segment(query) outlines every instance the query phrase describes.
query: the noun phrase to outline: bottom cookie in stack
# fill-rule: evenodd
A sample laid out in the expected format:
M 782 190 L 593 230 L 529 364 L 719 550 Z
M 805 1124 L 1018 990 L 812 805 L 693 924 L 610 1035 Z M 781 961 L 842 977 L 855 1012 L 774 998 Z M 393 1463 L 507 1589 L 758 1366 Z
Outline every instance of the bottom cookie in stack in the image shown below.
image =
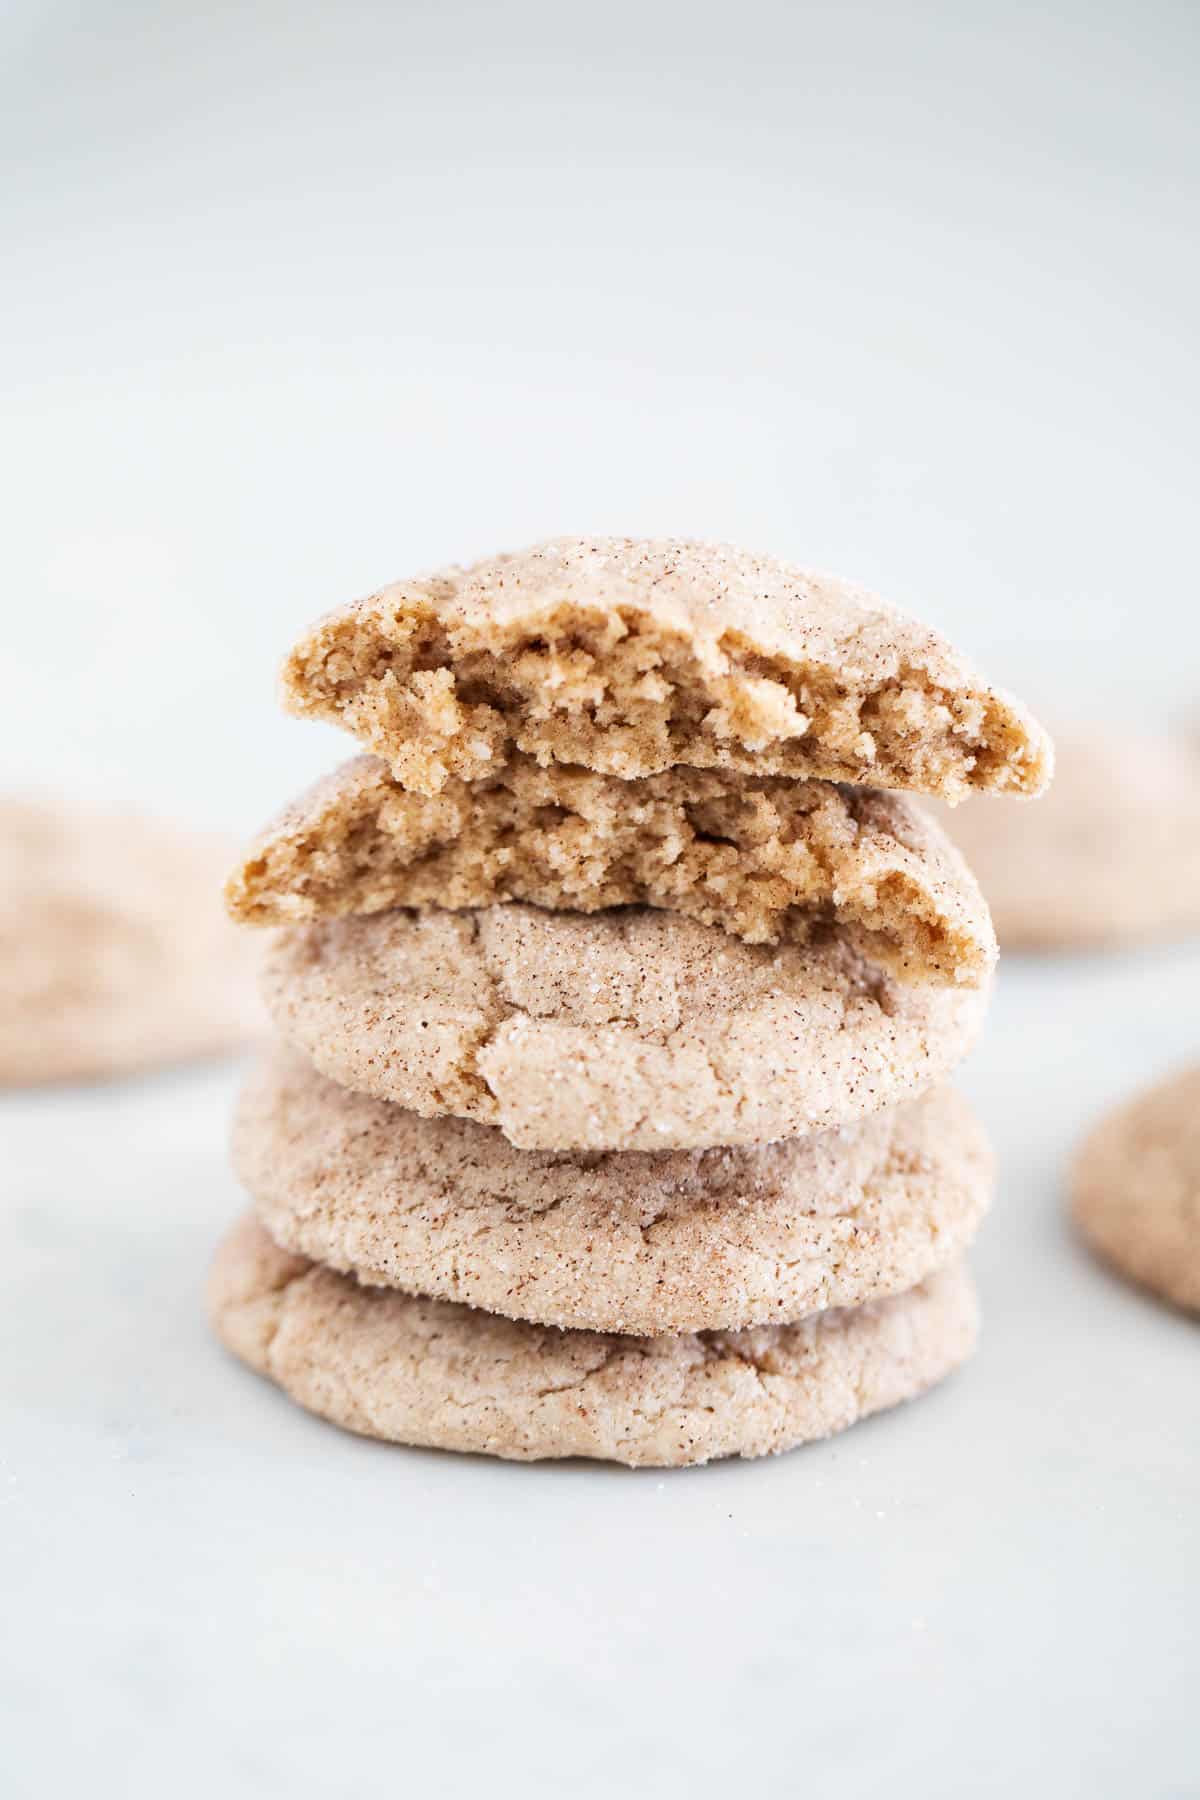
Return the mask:
M 961 1264 L 930 1278 L 907 1293 L 855 1309 L 813 1314 L 792 1325 L 646 1338 L 535 1326 L 451 1303 L 372 1288 L 282 1250 L 251 1216 L 222 1245 L 213 1272 L 209 1299 L 216 1329 L 228 1347 L 310 1410 L 355 1432 L 388 1441 L 531 1460 L 579 1456 L 639 1466 L 684 1466 L 730 1455 L 759 1456 L 822 1438 L 927 1389 L 967 1358 L 976 1339 L 977 1313 L 973 1284 Z
M 217 1256 L 209 1296 L 215 1328 L 228 1347 L 318 1415 L 375 1438 L 524 1459 L 578 1456 L 663 1467 L 778 1451 L 830 1434 L 930 1387 L 969 1355 L 978 1327 L 974 1291 L 961 1259 L 988 1203 L 992 1162 L 980 1128 L 961 1099 L 945 1088 L 853 1125 L 783 1142 L 737 1149 L 618 1154 L 518 1152 L 496 1130 L 460 1119 L 429 1119 L 333 1085 L 292 1054 L 278 1051 L 249 1081 L 234 1132 L 234 1162 L 260 1213 L 238 1225 Z

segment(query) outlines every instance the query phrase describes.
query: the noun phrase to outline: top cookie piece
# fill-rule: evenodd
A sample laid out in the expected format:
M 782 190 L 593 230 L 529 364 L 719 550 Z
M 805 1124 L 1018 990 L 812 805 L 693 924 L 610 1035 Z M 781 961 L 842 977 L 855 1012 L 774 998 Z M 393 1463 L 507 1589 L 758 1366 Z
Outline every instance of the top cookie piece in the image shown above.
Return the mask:
M 1036 795 L 1050 778 L 1052 751 L 1048 737 L 1016 701 L 986 685 L 941 637 L 855 585 L 730 547 L 679 540 L 585 539 L 561 539 L 389 588 L 327 616 L 297 643 L 283 669 L 283 696 L 289 712 L 336 722 L 389 762 L 397 780 L 418 793 L 437 794 L 451 777 L 473 780 L 492 772 L 515 746 L 543 763 L 569 763 L 629 779 L 684 765 L 832 779 L 958 798 L 970 789 Z

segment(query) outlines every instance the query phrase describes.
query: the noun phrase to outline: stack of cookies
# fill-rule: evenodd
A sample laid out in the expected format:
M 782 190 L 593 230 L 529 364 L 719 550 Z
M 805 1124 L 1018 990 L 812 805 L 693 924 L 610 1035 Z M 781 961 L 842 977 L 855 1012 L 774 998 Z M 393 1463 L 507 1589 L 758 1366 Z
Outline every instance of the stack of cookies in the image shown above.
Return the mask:
M 945 1082 L 981 1027 L 996 951 L 977 884 L 938 827 L 896 789 L 956 799 L 974 789 L 1034 795 L 1049 777 L 1049 741 L 1018 705 L 983 683 L 943 640 L 859 589 L 732 549 L 679 542 L 564 540 L 391 588 L 326 618 L 292 650 L 283 679 L 290 710 L 343 725 L 369 750 L 322 781 L 260 836 L 227 888 L 234 917 L 275 931 L 263 986 L 280 1041 L 245 1089 L 234 1130 L 234 1164 L 256 1207 L 219 1251 L 209 1296 L 216 1330 L 230 1348 L 318 1414 L 376 1438 L 526 1459 L 577 1455 L 661 1466 L 782 1450 L 921 1392 L 966 1358 L 976 1334 L 976 1299 L 962 1257 L 989 1199 L 990 1155 L 977 1122 Z

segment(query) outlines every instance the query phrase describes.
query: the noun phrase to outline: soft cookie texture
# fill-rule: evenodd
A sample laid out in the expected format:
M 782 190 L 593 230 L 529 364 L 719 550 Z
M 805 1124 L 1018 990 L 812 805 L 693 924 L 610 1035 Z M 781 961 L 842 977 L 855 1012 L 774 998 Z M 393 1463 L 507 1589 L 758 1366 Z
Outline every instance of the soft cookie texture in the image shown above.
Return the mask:
M 565 538 L 395 585 L 326 617 L 297 643 L 283 669 L 283 699 L 292 712 L 338 723 L 387 760 L 403 786 L 432 796 L 454 778 L 474 780 L 496 771 L 515 746 L 543 763 L 558 761 L 632 779 L 679 765 L 815 777 L 957 797 L 972 789 L 1036 794 L 1049 778 L 1049 739 L 1014 699 L 989 687 L 946 641 L 860 587 L 734 548 L 687 541 Z
M 433 798 L 401 788 L 380 758 L 357 758 L 317 784 L 259 837 L 227 885 L 230 910 L 243 923 L 276 924 L 409 906 L 476 907 L 511 899 L 586 912 L 639 902 L 677 911 L 755 942 L 803 941 L 835 920 L 850 944 L 903 979 L 980 982 L 995 963 L 995 936 L 977 885 L 942 832 L 905 798 L 864 789 L 683 768 L 630 781 L 558 765 L 543 768 L 519 752 L 492 774 L 472 784 L 454 778 Z
M 51 801 L 0 800 L 0 1085 L 20 1085 L 113 1075 L 234 1047 L 265 1025 L 255 990 L 256 948 L 222 914 L 218 889 L 226 846 L 193 841 L 154 821 Z
M 230 1350 L 312 1412 L 362 1435 L 395 1442 L 528 1460 L 579 1456 L 639 1466 L 683 1466 L 730 1455 L 759 1456 L 827 1436 L 929 1388 L 969 1356 L 977 1334 L 977 1305 L 971 1280 L 960 1264 L 891 1299 L 749 1331 L 648 1338 L 559 1330 L 509 1320 L 451 1303 L 370 1288 L 280 1249 L 252 1217 L 240 1223 L 219 1250 L 210 1279 L 209 1305 L 216 1332 Z
M 1200 749 L 1166 739 L 1074 730 L 1056 733 L 1057 758 L 1053 785 L 1044 799 L 1032 807 L 983 798 L 938 816 L 962 850 L 988 901 L 1000 942 L 1012 949 L 1081 949 L 1140 943 L 1150 938 L 1200 931 Z
M 759 1143 L 848 1122 L 931 1088 L 966 1054 L 983 1019 L 989 989 L 897 985 L 833 933 L 808 945 L 750 946 L 715 928 L 657 910 L 630 908 L 590 915 L 549 912 L 515 903 L 465 912 L 388 912 L 293 928 L 278 933 L 264 963 L 264 997 L 280 1034 L 334 1081 L 430 1116 L 452 1114 L 496 1125 L 520 1148 L 605 1150 L 691 1148 Z
M 1200 1311 L 1200 1064 L 1196 1064 L 1147 1090 L 1104 1118 L 1086 1137 L 1076 1157 L 1071 1180 L 1072 1209 L 1077 1226 L 1094 1249 L 1121 1273 L 1183 1308 Z
M 851 1126 L 755 1148 L 572 1156 L 515 1150 L 498 1131 L 459 1119 L 424 1119 L 405 1109 L 339 1089 L 286 1051 L 276 1051 L 251 1077 L 241 1097 L 233 1135 L 233 1165 L 275 1241 L 371 1285 L 396 1287 L 543 1324 L 649 1335 L 782 1322 L 904 1291 L 961 1256 L 988 1205 L 992 1158 L 982 1132 L 964 1101 L 947 1088 Z

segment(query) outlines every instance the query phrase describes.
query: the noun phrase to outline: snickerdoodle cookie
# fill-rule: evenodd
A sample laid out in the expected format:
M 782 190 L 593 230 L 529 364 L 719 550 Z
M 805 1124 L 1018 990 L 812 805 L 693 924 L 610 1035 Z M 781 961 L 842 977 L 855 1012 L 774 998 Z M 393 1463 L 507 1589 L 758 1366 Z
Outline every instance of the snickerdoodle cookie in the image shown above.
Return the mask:
M 462 912 L 397 910 L 285 929 L 270 946 L 264 966 L 264 996 L 281 1035 L 333 1080 L 429 1116 L 452 1114 L 495 1125 L 524 1149 L 653 1150 L 759 1143 L 851 1121 L 929 1089 L 963 1058 L 983 1021 L 989 988 L 899 985 L 832 932 L 805 945 L 749 945 L 711 926 L 659 910 L 629 908 L 589 915 L 546 911 L 515 903 Z
M 517 1151 L 495 1130 L 456 1118 L 431 1119 L 335 1086 L 290 1052 L 277 1050 L 251 1076 L 241 1098 L 233 1134 L 233 1164 L 270 1233 L 283 1246 L 359 1278 L 544 1324 L 649 1335 L 792 1321 L 814 1311 L 853 1305 L 906 1289 L 960 1257 L 987 1207 L 992 1159 L 981 1129 L 963 1100 L 946 1088 L 853 1125 L 755 1148 L 621 1154 Z
M 278 924 L 407 906 L 477 907 L 508 899 L 586 912 L 638 902 L 678 911 L 753 942 L 802 941 L 836 919 L 847 941 L 902 979 L 980 982 L 995 963 L 995 940 L 986 906 L 962 859 L 934 823 L 902 796 L 846 786 L 682 768 L 630 781 L 558 764 L 544 768 L 517 751 L 492 774 L 470 784 L 454 778 L 433 798 L 402 789 L 379 758 L 362 757 L 339 768 L 286 810 L 255 842 L 227 885 L 230 910 L 243 923 Z
M 256 947 L 230 926 L 220 907 L 219 882 L 227 846 L 196 841 L 150 819 L 83 808 L 63 800 L 0 800 L 0 1084 L 17 1085 L 102 1077 L 227 1049 L 245 1040 L 264 1023 L 255 990 Z
M 1200 1311 L 1200 1064 L 1196 1064 L 1144 1091 L 1102 1119 L 1087 1136 L 1077 1154 L 1071 1178 L 1071 1203 L 1076 1224 L 1093 1248 L 1120 1272 L 1181 1307 Z
M 990 907 L 999 939 L 1008 949 L 1092 949 L 1200 931 L 1200 749 L 1170 739 L 1076 731 L 1056 732 L 1057 759 L 1053 783 L 1046 796 L 1033 806 L 984 797 L 937 815 L 962 850 Z
M 385 1440 L 526 1460 L 580 1456 L 637 1465 L 680 1466 L 731 1455 L 758 1456 L 823 1437 L 932 1387 L 970 1354 L 977 1332 L 974 1286 L 961 1263 L 933 1276 L 909 1292 L 847 1310 L 822 1312 L 788 1326 L 769 1325 L 742 1332 L 644 1338 L 562 1330 L 512 1321 L 452 1303 L 368 1287 L 279 1248 L 255 1219 L 241 1221 L 219 1249 L 210 1280 L 209 1301 L 214 1327 L 226 1346 L 308 1409 L 355 1432 Z
M 1052 752 L 1045 735 L 1014 699 L 988 686 L 943 638 L 857 586 L 735 548 L 688 541 L 566 538 L 390 587 L 328 616 L 303 636 L 284 665 L 283 693 L 290 711 L 338 723 L 387 760 L 405 788 L 436 795 L 450 779 L 487 776 L 517 747 L 542 762 L 559 761 L 630 779 L 682 765 L 850 781 L 956 797 L 971 789 L 1037 793 L 1048 778 Z

